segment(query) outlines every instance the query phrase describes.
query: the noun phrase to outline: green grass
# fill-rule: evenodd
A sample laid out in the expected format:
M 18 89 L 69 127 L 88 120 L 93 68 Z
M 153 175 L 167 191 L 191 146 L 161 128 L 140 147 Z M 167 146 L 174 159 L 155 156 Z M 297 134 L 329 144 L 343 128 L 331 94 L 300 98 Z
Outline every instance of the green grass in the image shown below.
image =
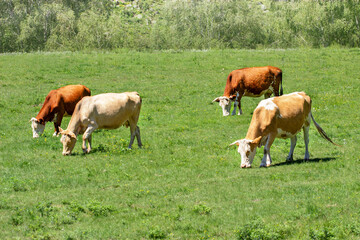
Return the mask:
M 130 51 L 122 51 L 107 53 L 41 53 L 0 55 L 0 239 L 232 239 L 360 239 L 360 156 L 359 152 L 360 132 L 359 96 L 360 90 L 360 49 L 323 49 L 313 50 L 301 49 L 297 50 L 226 50 L 142 53 Z M 313 98 L 313 116 L 335 142 L 341 144 L 341 148 L 332 145 L 321 138 L 313 125 L 310 129 L 310 161 L 303 163 L 304 147 L 302 132 L 298 136 L 298 144 L 295 150 L 293 164 L 285 164 L 291 140 L 276 140 L 271 148 L 273 167 L 259 168 L 263 149 L 258 150 L 252 169 L 240 169 L 240 157 L 235 148 L 227 147 L 231 142 L 245 137 L 253 110 L 262 98 L 242 98 L 243 116 L 222 117 L 221 108 L 210 101 L 222 94 L 228 73 L 239 67 L 273 65 L 282 68 L 284 92 L 305 91 Z M 49 122 L 42 137 L 33 140 L 29 120 L 37 114 L 48 91 L 68 84 L 83 84 L 91 89 L 93 95 L 108 92 L 138 91 L 143 98 L 143 102 L 139 123 L 144 148 L 127 150 L 130 136 L 129 129 L 100 130 L 93 133 L 93 152 L 87 155 L 82 154 L 80 139 L 76 144 L 73 157 L 61 156 L 62 146 L 58 138 L 52 137 L 53 125 Z M 66 128 L 70 118 L 64 118 L 62 127 Z

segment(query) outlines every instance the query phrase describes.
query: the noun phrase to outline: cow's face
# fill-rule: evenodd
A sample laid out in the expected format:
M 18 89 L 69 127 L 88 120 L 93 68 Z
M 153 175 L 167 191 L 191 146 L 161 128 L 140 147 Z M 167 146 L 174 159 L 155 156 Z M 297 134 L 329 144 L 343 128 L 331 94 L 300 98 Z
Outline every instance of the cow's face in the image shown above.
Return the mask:
M 61 128 L 60 132 L 62 135 L 61 139 L 60 140 L 63 145 L 63 150 L 62 154 L 65 156 L 70 155 L 75 145 L 77 139 L 75 134 L 74 133 L 67 130 L 62 130 Z
M 229 116 L 230 114 L 231 102 L 230 98 L 222 96 L 223 97 L 219 97 L 213 100 L 213 102 L 219 102 L 219 104 L 222 108 L 223 112 L 223 116 Z
M 36 118 L 33 118 L 30 120 L 33 133 L 33 138 L 37 138 L 43 133 L 45 128 L 45 124 L 41 124 Z
M 241 167 L 244 168 L 250 168 L 256 153 L 256 144 L 254 144 L 252 140 L 244 139 L 240 140 L 239 140 L 229 145 L 236 145 L 238 146 L 238 150 L 237 150 L 241 157 Z

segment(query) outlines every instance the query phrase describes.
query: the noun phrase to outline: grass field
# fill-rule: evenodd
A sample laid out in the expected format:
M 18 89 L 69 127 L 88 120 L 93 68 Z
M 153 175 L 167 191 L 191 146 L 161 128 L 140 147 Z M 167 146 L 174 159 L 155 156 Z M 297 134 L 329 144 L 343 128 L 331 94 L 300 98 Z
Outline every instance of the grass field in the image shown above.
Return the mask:
M 0 55 L 0 239 L 252 239 L 360 239 L 360 116 L 359 112 L 360 92 L 360 49 L 302 49 L 298 50 L 225 50 L 143 53 L 128 51 L 105 53 L 41 53 Z M 310 129 L 310 161 L 303 163 L 304 151 L 303 135 L 299 134 L 292 165 L 284 163 L 290 147 L 290 140 L 276 140 L 271 148 L 273 167 L 259 168 L 263 149 L 258 150 L 252 169 L 240 169 L 240 157 L 236 149 L 227 146 L 234 141 L 245 137 L 253 110 L 262 98 L 243 98 L 242 103 L 244 115 L 224 117 L 218 104 L 210 104 L 214 98 L 222 95 L 228 73 L 238 67 L 272 65 L 282 68 L 284 92 L 304 91 L 312 97 L 314 117 L 332 139 L 343 147 L 335 147 L 321 138 L 313 125 Z M 139 149 L 135 143 L 132 151 L 127 149 L 130 137 L 129 129 L 100 130 L 93 133 L 93 153 L 83 155 L 79 138 L 71 157 L 62 156 L 62 143 L 53 135 L 53 124 L 48 122 L 43 136 L 33 140 L 29 119 L 37 115 L 48 91 L 68 84 L 84 84 L 92 90 L 92 95 L 108 92 L 138 91 L 143 99 L 139 123 L 144 149 Z M 70 119 L 65 117 L 61 126 L 65 129 Z

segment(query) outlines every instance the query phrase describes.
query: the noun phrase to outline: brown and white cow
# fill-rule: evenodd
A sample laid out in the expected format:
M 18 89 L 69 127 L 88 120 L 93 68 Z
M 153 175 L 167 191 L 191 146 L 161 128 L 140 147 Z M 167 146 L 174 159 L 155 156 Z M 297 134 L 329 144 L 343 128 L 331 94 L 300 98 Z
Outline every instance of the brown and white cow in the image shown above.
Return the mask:
M 35 118 L 33 117 L 30 121 L 32 122 L 33 138 L 39 137 L 44 131 L 46 122 L 50 121 L 54 121 L 55 132 L 53 136 L 57 136 L 59 133 L 59 128 L 61 124 L 64 114 L 72 115 L 75 107 L 78 102 L 85 96 L 90 96 L 91 92 L 88 88 L 82 85 L 68 85 L 55 90 L 51 90 L 45 99 L 42 107 L 38 114 Z
M 265 98 L 269 98 L 273 92 L 275 96 L 283 95 L 282 80 L 282 72 L 279 68 L 271 66 L 266 66 L 264 67 L 258 67 L 244 68 L 232 71 L 228 76 L 223 96 L 215 98 L 212 102 L 219 102 L 219 104 L 222 108 L 223 112 L 223 116 L 227 116 L 230 114 L 231 102 L 234 101 L 234 107 L 232 115 L 236 115 L 236 107 L 238 104 L 239 111 L 238 115 L 242 115 L 241 102 L 241 98 L 244 96 L 255 97 L 259 97 L 265 94 Z
M 333 144 L 338 146 L 327 135 L 324 131 L 314 119 L 311 112 L 311 98 L 303 92 L 296 92 L 278 97 L 269 98 L 261 101 L 253 112 L 253 116 L 245 139 L 236 141 L 230 145 L 237 145 L 239 154 L 241 155 L 241 167 L 251 167 L 252 162 L 256 152 L 256 148 L 264 145 L 264 155 L 260 167 L 266 167 L 271 165 L 270 148 L 275 138 L 291 138 L 291 144 L 290 151 L 287 157 L 287 161 L 293 161 L 293 154 L 297 139 L 296 134 L 303 129 L 304 133 L 305 149 L 305 160 L 308 160 L 310 156 L 308 151 L 309 135 L 309 129 L 311 121 L 311 118 L 321 136 Z
M 84 153 L 89 153 L 91 150 L 91 135 L 94 130 L 99 129 L 115 129 L 123 125 L 130 128 L 131 137 L 130 140 L 129 148 L 131 148 L 135 137 L 136 136 L 139 148 L 142 146 L 140 135 L 140 130 L 137 124 L 140 112 L 142 100 L 137 92 L 126 92 L 124 93 L 109 93 L 101 94 L 89 97 L 84 97 L 76 106 L 68 126 L 66 130 L 59 129 L 62 136 L 60 141 L 63 143 L 63 155 L 70 155 L 75 145 L 77 139 L 77 135 L 83 133 L 83 143 L 82 148 Z M 88 149 L 86 146 L 86 141 L 88 141 Z

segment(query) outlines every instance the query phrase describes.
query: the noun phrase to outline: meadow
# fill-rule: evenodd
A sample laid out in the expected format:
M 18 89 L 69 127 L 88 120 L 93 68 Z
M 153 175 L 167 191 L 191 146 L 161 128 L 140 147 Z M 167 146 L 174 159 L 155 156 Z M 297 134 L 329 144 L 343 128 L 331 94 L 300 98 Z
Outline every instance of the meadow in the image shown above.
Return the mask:
M 360 132 L 359 96 L 360 90 L 360 49 L 327 48 L 323 49 L 169 51 L 138 52 L 122 50 L 110 52 L 81 52 L 4 54 L 0 56 L 0 239 L 360 239 L 360 156 L 359 152 Z M 264 149 L 258 149 L 251 169 L 240 169 L 240 157 L 235 148 L 227 146 L 234 141 L 245 137 L 254 109 L 262 98 L 242 98 L 243 115 L 224 117 L 218 104 L 210 104 L 214 98 L 222 95 L 228 73 L 234 68 L 273 65 L 282 69 L 284 93 L 304 91 L 311 96 L 314 117 L 332 139 L 343 147 L 333 146 L 319 135 L 314 126 L 310 126 L 310 161 L 303 162 L 304 152 L 303 134 L 299 134 L 292 164 L 284 162 L 290 147 L 290 140 L 276 140 L 271 148 L 273 167 L 259 168 Z M 116 130 L 99 130 L 93 133 L 93 152 L 83 155 L 79 137 L 72 156 L 62 157 L 62 145 L 59 138 L 53 136 L 53 123 L 47 123 L 43 136 L 33 140 L 29 119 L 36 116 L 49 91 L 69 84 L 83 84 L 90 88 L 93 95 L 108 92 L 139 91 L 143 101 L 139 122 L 144 147 L 140 150 L 135 143 L 132 150 L 127 149 L 130 137 L 129 129 L 123 127 Z M 70 119 L 66 117 L 60 126 L 65 129 Z

